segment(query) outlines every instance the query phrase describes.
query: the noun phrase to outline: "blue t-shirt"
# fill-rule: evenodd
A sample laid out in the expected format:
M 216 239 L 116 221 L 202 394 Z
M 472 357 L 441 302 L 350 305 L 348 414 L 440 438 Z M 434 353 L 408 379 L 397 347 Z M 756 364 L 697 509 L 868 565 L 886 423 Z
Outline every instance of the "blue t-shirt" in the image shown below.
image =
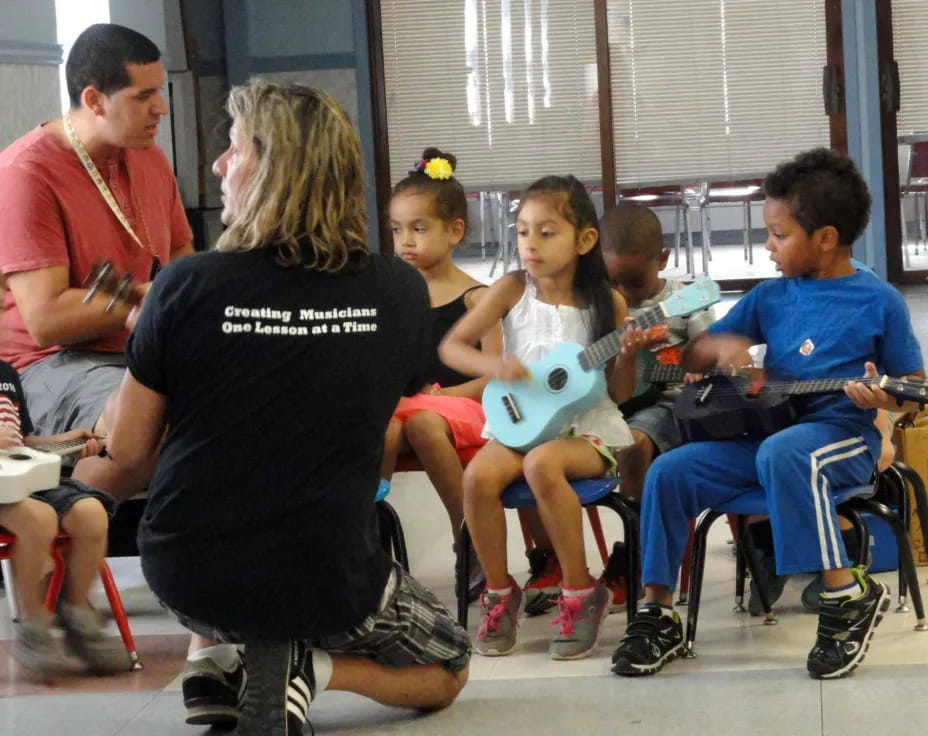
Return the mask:
M 721 319 L 708 327 L 711 334 L 735 333 L 758 343 L 767 343 L 764 368 L 775 379 L 802 380 L 829 378 L 855 378 L 863 375 L 865 361 L 872 361 L 881 373 L 899 377 L 921 370 L 923 364 L 921 350 L 912 330 L 907 308 L 901 295 L 896 289 L 866 272 L 858 271 L 851 275 L 833 279 L 777 278 L 761 283 L 748 293 Z M 862 433 L 872 450 L 878 448 L 879 434 L 873 425 L 876 412 L 857 408 L 843 393 L 798 397 L 797 408 L 800 422 L 833 422 Z

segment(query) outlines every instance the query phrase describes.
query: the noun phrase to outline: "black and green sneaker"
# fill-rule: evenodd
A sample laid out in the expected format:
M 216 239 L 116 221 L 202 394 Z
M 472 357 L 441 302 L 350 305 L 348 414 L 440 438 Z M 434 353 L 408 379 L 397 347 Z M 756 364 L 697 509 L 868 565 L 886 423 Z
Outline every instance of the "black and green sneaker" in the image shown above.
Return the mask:
M 668 662 L 680 655 L 683 649 L 683 632 L 681 619 L 674 610 L 669 616 L 659 605 L 645 605 L 637 613 L 612 656 L 612 673 L 623 676 L 639 676 L 656 674 Z
M 810 613 L 819 613 L 822 593 L 824 589 L 822 574 L 818 573 L 806 586 L 801 593 L 801 600 L 804 610 Z M 853 562 L 857 557 L 859 546 L 856 532 L 852 529 L 841 530 L 842 539 L 845 546 L 847 557 Z M 868 550 L 866 557 L 865 571 L 869 570 L 872 563 L 872 556 Z
M 889 588 L 866 573 L 863 568 L 851 568 L 852 573 L 863 591 L 856 596 L 846 596 L 834 599 L 822 597 L 819 612 L 819 620 L 816 643 L 808 655 L 807 669 L 811 677 L 818 679 L 837 679 L 845 676 L 854 670 L 864 659 L 875 628 L 879 624 L 890 604 Z

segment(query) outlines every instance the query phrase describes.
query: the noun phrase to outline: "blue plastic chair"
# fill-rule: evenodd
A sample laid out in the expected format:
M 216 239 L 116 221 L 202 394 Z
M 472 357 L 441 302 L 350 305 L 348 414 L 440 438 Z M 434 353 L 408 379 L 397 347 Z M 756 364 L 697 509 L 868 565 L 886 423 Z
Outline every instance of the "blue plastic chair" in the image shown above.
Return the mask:
M 637 550 L 640 546 L 639 523 L 639 508 L 637 502 L 622 496 L 618 491 L 618 478 L 575 481 L 570 484 L 583 507 L 591 506 L 606 507 L 616 512 L 622 521 L 625 542 L 629 550 Z M 466 629 L 468 614 L 467 590 L 472 542 L 465 521 L 462 525 L 456 565 L 456 583 L 455 588 L 459 621 Z M 531 508 L 536 506 L 535 498 L 526 482 L 517 482 L 507 487 L 501 497 L 504 508 L 513 509 Z M 628 554 L 626 571 L 627 591 L 627 613 L 629 622 L 635 617 L 640 575 L 637 554 Z
M 756 584 L 765 615 L 764 624 L 776 624 L 769 593 L 764 584 L 764 576 L 755 549 L 748 522 L 749 516 L 769 514 L 764 490 L 758 487 L 721 506 L 705 511 L 697 522 L 694 538 L 685 648 L 687 657 L 695 657 L 694 649 L 705 564 L 708 532 L 715 520 L 726 514 L 737 515 L 739 567 L 739 582 L 735 611 L 743 611 L 743 565 L 747 565 Z M 907 581 L 911 591 L 917 619 L 916 630 L 928 630 L 916 571 L 906 528 L 901 517 L 887 506 L 873 499 L 877 483 L 835 489 L 832 493 L 838 513 L 850 521 L 858 536 L 858 558 L 853 564 L 864 565 L 867 555 L 869 535 L 862 515 L 865 511 L 883 519 L 893 531 L 899 554 L 901 590 Z M 923 504 L 919 499 L 920 513 L 928 510 L 928 504 Z M 897 611 L 907 610 L 903 598 Z M 886 474 L 882 474 L 877 479 L 878 484 Z M 894 479 L 889 475 L 889 482 L 894 483 Z

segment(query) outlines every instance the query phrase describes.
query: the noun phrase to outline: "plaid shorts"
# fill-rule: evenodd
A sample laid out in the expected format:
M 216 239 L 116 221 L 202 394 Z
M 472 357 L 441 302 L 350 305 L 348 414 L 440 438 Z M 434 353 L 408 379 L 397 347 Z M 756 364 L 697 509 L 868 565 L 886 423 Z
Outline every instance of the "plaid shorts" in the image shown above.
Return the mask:
M 309 639 L 309 646 L 333 653 L 345 653 L 369 658 L 381 664 L 397 667 L 418 664 L 438 664 L 452 671 L 460 671 L 467 667 L 471 654 L 470 640 L 465 630 L 432 593 L 394 562 L 377 611 L 356 626 L 342 633 Z M 165 607 L 173 613 L 184 627 L 214 641 L 230 643 L 243 643 L 249 638 L 235 632 L 222 631 Z

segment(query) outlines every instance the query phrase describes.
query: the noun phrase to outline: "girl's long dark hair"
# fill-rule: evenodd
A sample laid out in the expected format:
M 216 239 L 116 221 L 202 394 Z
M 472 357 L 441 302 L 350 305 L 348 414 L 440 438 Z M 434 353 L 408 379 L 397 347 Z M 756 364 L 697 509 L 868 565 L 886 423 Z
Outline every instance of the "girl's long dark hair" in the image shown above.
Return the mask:
M 592 309 L 594 341 L 616 329 L 614 300 L 604 261 L 599 236 L 595 244 L 587 253 L 579 256 L 574 282 L 575 294 Z M 541 196 L 549 196 L 560 201 L 559 212 L 578 232 L 589 227 L 598 230 L 598 220 L 594 205 L 584 185 L 574 175 L 556 176 L 551 175 L 537 180 L 523 194 L 518 210 L 531 198 Z

